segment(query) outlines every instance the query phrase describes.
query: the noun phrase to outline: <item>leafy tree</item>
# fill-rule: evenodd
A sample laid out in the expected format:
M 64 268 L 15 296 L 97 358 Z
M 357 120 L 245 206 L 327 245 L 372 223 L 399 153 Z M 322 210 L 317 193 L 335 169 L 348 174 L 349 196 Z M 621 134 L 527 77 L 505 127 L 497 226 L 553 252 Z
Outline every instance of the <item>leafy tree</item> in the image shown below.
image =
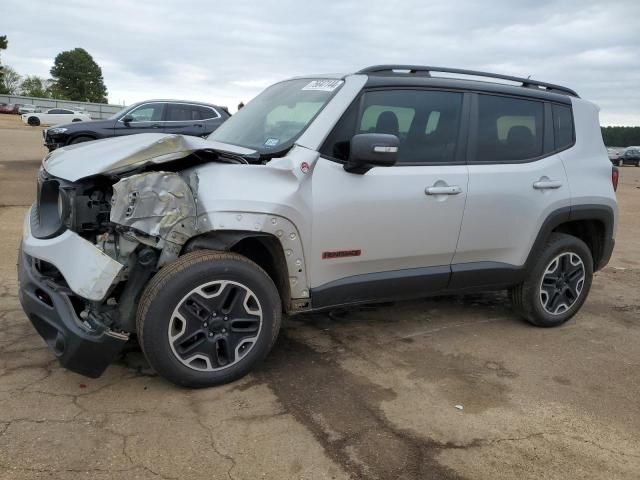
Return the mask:
M 50 85 L 50 81 L 40 77 L 33 75 L 35 76 L 27 76 L 22 82 L 20 87 L 22 95 L 34 97 L 49 98 L 51 97 Z
M 3 81 L 4 69 L 0 61 L 0 94 L 5 94 L 9 92 L 4 91 L 4 83 Z M 5 50 L 7 49 L 8 45 L 8 41 L 6 35 L 2 35 L 4 36 L 0 36 L 0 51 Z
M 604 145 L 617 147 L 636 146 L 640 146 L 640 127 L 632 127 L 615 126 L 611 127 L 603 127 L 601 128 Z
M 56 56 L 53 66 L 50 71 L 54 81 L 51 87 L 53 98 L 102 103 L 107 103 L 107 90 L 103 78 L 101 68 L 87 51 L 81 48 L 62 52 Z
M 3 66 L 3 73 L 2 77 L 0 81 L 0 93 L 8 94 L 13 95 L 19 94 L 21 81 L 21 76 L 12 68 L 8 66 Z

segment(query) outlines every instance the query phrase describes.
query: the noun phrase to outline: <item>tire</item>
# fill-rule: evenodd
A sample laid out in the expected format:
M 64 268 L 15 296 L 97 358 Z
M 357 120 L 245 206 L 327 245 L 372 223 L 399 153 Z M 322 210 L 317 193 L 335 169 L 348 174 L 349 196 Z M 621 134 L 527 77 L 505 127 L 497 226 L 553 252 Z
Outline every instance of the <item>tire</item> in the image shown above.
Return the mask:
M 243 377 L 265 358 L 274 344 L 280 328 L 282 312 L 280 296 L 272 280 L 263 269 L 245 257 L 234 253 L 210 251 L 196 251 L 185 255 L 162 268 L 151 280 L 144 290 L 137 312 L 137 332 L 141 347 L 147 359 L 156 372 L 171 382 L 182 386 L 198 388 L 224 384 Z
M 40 124 L 40 120 L 38 117 L 32 116 L 30 118 L 29 116 L 27 123 L 31 126 L 39 126 Z
M 82 121 L 82 120 L 78 118 L 74 118 L 72 121 L 72 123 L 74 122 L 78 122 Z
M 618 166 L 621 167 L 623 166 L 624 162 L 622 159 L 619 159 L 617 163 Z
M 555 327 L 563 324 L 577 313 L 588 295 L 591 286 L 593 274 L 593 260 L 590 250 L 584 242 L 576 237 L 560 233 L 552 233 L 527 279 L 521 284 L 513 288 L 510 292 L 514 310 L 532 324 L 541 327 Z M 568 268 L 563 272 L 563 266 Z
M 70 145 L 81 143 L 83 143 L 89 141 L 95 140 L 94 138 L 87 136 L 79 136 L 70 141 L 69 144 Z
M 636 167 L 640 167 L 640 161 L 636 161 L 635 165 Z

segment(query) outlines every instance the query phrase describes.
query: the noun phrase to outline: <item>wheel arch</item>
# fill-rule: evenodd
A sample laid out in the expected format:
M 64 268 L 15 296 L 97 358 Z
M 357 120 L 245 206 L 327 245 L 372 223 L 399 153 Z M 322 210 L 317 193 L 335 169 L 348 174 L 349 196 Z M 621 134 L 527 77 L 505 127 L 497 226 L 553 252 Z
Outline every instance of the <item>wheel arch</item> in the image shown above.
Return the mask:
M 214 225 L 218 228 L 197 235 L 188 240 L 182 248 L 181 255 L 189 252 L 203 249 L 235 252 L 247 257 L 263 268 L 272 279 L 278 290 L 285 310 L 292 308 L 293 301 L 299 299 L 308 299 L 309 295 L 305 262 L 300 237 L 294 225 L 285 218 L 262 214 L 251 214 L 234 212 L 233 215 L 225 215 L 226 221 L 217 214 Z M 235 229 L 225 229 L 226 224 L 229 228 L 235 223 L 243 223 L 249 221 L 253 226 L 253 230 Z
M 607 205 L 589 204 L 591 205 L 576 205 L 555 210 L 547 217 L 542 226 L 527 258 L 525 271 L 529 271 L 537 259 L 550 235 L 555 232 L 569 234 L 582 240 L 588 246 L 593 258 L 594 271 L 602 269 L 610 259 L 614 244 L 614 235 L 615 215 L 613 209 Z

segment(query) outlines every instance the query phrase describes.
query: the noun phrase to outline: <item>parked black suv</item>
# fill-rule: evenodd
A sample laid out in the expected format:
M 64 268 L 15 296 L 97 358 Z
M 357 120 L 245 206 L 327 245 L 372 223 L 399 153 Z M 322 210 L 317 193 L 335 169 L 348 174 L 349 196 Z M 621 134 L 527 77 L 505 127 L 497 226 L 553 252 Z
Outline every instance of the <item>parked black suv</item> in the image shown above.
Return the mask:
M 615 165 L 622 166 L 626 164 L 629 165 L 635 165 L 636 167 L 640 167 L 640 147 L 629 147 L 615 160 L 611 160 Z
M 151 100 L 137 103 L 124 109 L 105 120 L 70 123 L 56 126 L 43 131 L 44 145 L 51 151 L 59 147 L 103 138 L 149 132 L 160 133 L 172 133 L 205 137 L 211 133 L 230 116 L 226 108 L 214 105 L 196 102 L 172 100 Z

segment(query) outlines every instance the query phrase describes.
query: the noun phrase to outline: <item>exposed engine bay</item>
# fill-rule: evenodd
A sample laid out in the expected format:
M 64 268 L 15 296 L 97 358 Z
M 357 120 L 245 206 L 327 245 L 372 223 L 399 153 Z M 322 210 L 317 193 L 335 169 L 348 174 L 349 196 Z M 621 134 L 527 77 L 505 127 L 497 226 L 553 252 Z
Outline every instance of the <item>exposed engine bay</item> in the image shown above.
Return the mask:
M 75 297 L 74 304 L 79 317 L 90 326 L 126 332 L 135 332 L 136 305 L 143 288 L 154 273 L 165 264 L 177 258 L 186 242 L 197 233 L 196 206 L 197 174 L 181 173 L 184 168 L 212 161 L 231 163 L 247 163 L 237 157 L 231 156 L 227 158 L 214 152 L 198 152 L 174 162 L 146 167 L 131 175 L 98 175 L 71 182 L 55 178 L 41 170 L 38 181 L 38 200 L 32 214 L 31 227 L 34 235 L 40 238 L 53 238 L 68 229 L 79 235 L 122 266 L 115 281 L 100 301 Z M 56 267 L 40 261 L 40 271 L 64 283 L 64 278 L 56 273 Z

